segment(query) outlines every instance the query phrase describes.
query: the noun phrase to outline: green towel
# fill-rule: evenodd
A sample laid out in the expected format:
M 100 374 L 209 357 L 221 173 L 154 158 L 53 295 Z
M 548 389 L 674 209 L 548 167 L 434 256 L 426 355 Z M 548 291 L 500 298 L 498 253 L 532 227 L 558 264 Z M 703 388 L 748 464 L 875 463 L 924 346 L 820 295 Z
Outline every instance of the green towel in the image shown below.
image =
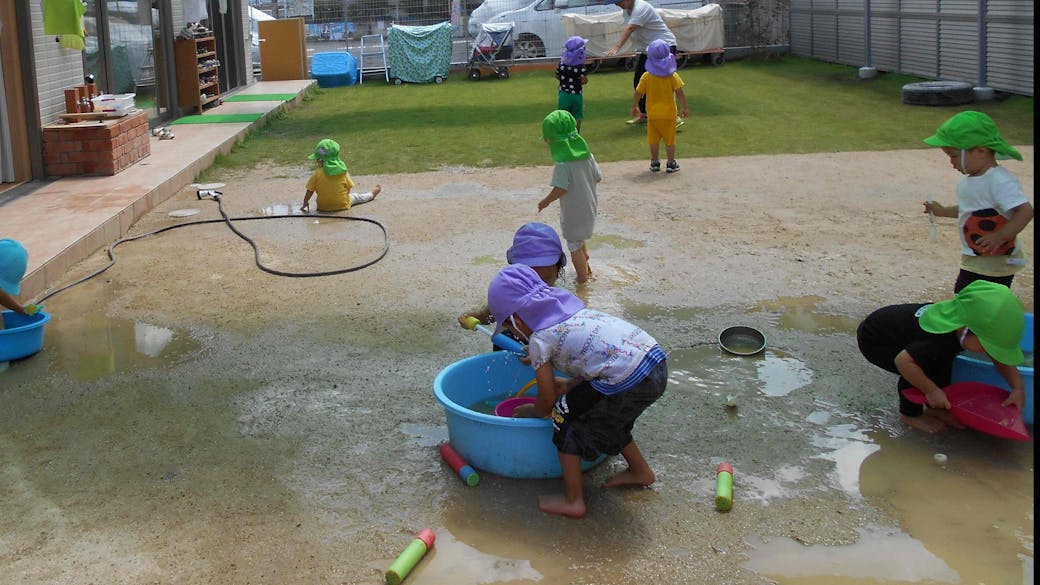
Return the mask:
M 82 17 L 86 11 L 86 7 L 81 0 L 43 0 L 42 4 L 44 23 L 44 33 L 48 35 L 74 35 L 83 38 L 84 34 Z
M 264 101 L 288 101 L 296 98 L 298 94 L 292 93 L 277 93 L 275 94 L 238 94 L 224 98 L 223 101 L 228 102 L 241 102 Z
M 257 113 L 240 113 L 236 114 L 220 114 L 190 115 L 181 117 L 169 123 L 172 125 L 183 124 L 233 123 L 253 122 L 263 117 L 263 114 Z

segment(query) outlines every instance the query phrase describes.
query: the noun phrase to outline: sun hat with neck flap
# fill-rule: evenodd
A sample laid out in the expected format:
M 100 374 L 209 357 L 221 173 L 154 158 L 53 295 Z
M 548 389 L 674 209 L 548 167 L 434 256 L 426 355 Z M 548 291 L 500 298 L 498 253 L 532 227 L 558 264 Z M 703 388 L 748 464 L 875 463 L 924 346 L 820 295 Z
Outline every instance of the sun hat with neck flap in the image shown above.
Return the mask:
M 570 292 L 546 285 L 532 268 L 522 264 L 514 264 L 502 269 L 492 280 L 488 289 L 488 306 L 500 329 L 512 314 L 517 314 L 532 331 L 538 331 L 560 323 L 585 308 L 585 304 Z
M 591 152 L 585 140 L 577 133 L 576 121 L 572 114 L 564 110 L 556 110 L 544 117 L 542 125 L 542 139 L 548 141 L 554 162 L 566 162 L 586 159 L 591 156 Z
M 1005 159 L 1011 158 L 1022 161 L 1023 156 L 1003 138 L 994 120 L 988 114 L 971 110 L 958 113 L 947 120 L 937 129 L 936 133 L 922 140 L 927 144 L 938 147 L 949 147 L 963 150 L 967 150 L 978 147 L 986 147 L 994 151 L 998 158 Z
M 21 243 L 13 239 L 5 238 L 0 240 L 0 289 L 9 294 L 15 296 L 20 293 L 20 283 L 27 269 L 28 259 L 27 251 Z
M 313 153 L 307 157 L 313 160 L 321 160 L 323 164 L 323 168 L 327 176 L 334 176 L 346 173 L 348 169 L 345 163 L 340 158 L 340 145 L 335 141 L 331 139 L 322 139 L 317 145 Z
M 512 246 L 506 251 L 506 259 L 509 264 L 522 264 L 532 267 L 558 266 L 563 267 L 567 265 L 567 256 L 563 249 L 562 243 L 556 231 L 549 225 L 537 222 L 530 222 L 523 225 L 515 232 Z
M 579 66 L 584 64 L 586 60 L 586 48 L 587 40 L 579 36 L 572 36 L 566 40 L 563 52 L 561 56 L 561 64 L 569 66 Z
M 675 56 L 671 53 L 669 45 L 664 41 L 659 39 L 651 42 L 647 48 L 647 58 L 645 66 L 646 71 L 658 77 L 670 77 L 677 69 L 677 62 Z
M 1002 364 L 1016 366 L 1024 362 L 1024 356 L 1019 345 L 1025 327 L 1024 310 L 1022 303 L 1008 287 L 988 281 L 977 280 L 971 283 L 958 292 L 953 299 L 932 304 L 925 308 L 917 321 L 922 329 L 931 333 L 947 333 L 966 326 L 978 338 L 982 346 L 991 357 Z

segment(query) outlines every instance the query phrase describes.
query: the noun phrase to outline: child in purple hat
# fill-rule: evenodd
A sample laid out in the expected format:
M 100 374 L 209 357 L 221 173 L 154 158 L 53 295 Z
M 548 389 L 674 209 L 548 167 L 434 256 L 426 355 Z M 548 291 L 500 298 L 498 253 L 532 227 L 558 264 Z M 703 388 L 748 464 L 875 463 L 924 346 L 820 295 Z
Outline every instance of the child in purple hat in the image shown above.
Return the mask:
M 606 481 L 604 487 L 634 485 L 648 487 L 657 479 L 631 435 L 635 420 L 664 393 L 667 382 L 666 355 L 655 339 L 638 327 L 619 318 L 587 308 L 581 300 L 569 292 L 546 285 L 530 267 L 515 264 L 501 270 L 488 287 L 488 305 L 496 321 L 526 343 L 538 385 L 537 402 L 519 407 L 513 414 L 518 417 L 551 417 L 554 426 L 553 441 L 557 448 L 564 481 L 564 493 L 540 496 L 539 508 L 546 513 L 581 518 L 586 512 L 581 461 L 595 459 L 603 454 L 623 456 L 629 467 Z M 567 375 L 568 379 L 556 379 L 555 370 Z
M 583 85 L 588 83 L 585 48 L 588 41 L 580 36 L 572 36 L 566 41 L 559 65 L 556 69 L 555 76 L 559 81 L 558 100 L 558 109 L 570 112 L 576 120 L 577 129 L 580 133 L 583 116 Z
M 647 123 L 647 140 L 651 153 L 650 171 L 660 172 L 659 145 L 662 140 L 665 144 L 667 157 L 666 173 L 677 172 L 680 168 L 675 156 L 677 114 L 686 119 L 689 115 L 687 101 L 683 88 L 684 82 L 676 72 L 677 66 L 676 60 L 667 43 L 656 39 L 647 46 L 646 72 L 642 76 L 635 90 L 632 101 L 632 112 L 634 116 L 639 114 L 639 101 L 645 96 Z M 681 106 L 681 111 L 676 107 L 676 98 Z
M 567 256 L 559 236 L 551 226 L 537 222 L 529 222 L 517 229 L 514 235 L 512 245 L 505 254 L 508 264 L 521 264 L 531 267 L 546 285 L 553 286 L 567 264 Z M 485 305 L 481 309 L 465 312 L 458 317 L 459 326 L 466 328 L 465 321 L 470 317 L 476 318 L 480 323 L 489 324 L 493 321 L 490 309 Z M 496 346 L 495 350 L 502 349 Z

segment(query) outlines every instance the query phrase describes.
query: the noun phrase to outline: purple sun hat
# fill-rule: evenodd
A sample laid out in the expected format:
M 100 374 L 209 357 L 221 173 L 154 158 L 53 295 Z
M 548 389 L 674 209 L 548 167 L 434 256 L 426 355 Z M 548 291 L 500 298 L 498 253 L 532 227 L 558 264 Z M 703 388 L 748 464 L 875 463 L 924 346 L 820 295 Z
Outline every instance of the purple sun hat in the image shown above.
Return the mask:
M 670 77 L 677 69 L 677 64 L 675 56 L 671 53 L 669 45 L 664 41 L 659 39 L 651 42 L 647 48 L 647 58 L 645 66 L 647 72 L 659 77 Z
M 563 53 L 561 57 L 561 64 L 569 66 L 579 66 L 584 64 L 586 60 L 586 54 L 585 49 L 587 40 L 579 36 L 572 36 L 566 41 Z
M 522 264 L 514 264 L 502 269 L 492 280 L 488 289 L 488 306 L 500 328 L 511 315 L 516 314 L 534 331 L 545 329 L 563 321 L 585 308 L 585 304 L 569 291 L 547 286 L 532 268 Z
M 523 225 L 515 232 L 512 246 L 506 251 L 506 259 L 509 264 L 522 264 L 533 267 L 560 266 L 566 266 L 567 260 L 560 238 L 554 229 L 547 224 L 536 222 L 530 222 Z

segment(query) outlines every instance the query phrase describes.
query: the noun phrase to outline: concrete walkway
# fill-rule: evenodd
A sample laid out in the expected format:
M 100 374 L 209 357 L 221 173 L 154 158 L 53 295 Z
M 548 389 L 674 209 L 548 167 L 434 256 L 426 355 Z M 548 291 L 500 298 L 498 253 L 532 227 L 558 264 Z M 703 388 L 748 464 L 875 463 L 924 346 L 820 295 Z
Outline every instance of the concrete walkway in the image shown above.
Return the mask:
M 150 155 L 114 176 L 78 176 L 31 184 L 0 198 L 0 237 L 16 239 L 24 244 L 29 253 L 29 263 L 19 299 L 24 303 L 37 299 L 44 291 L 63 280 L 66 269 L 119 239 L 144 214 L 189 184 L 221 154 L 225 154 L 272 113 L 297 104 L 317 83 L 312 80 L 258 82 L 230 95 L 295 93 L 297 97 L 287 102 L 270 101 L 229 102 L 207 109 L 203 115 L 246 113 L 261 113 L 263 117 L 254 122 L 173 125 L 174 139 L 166 140 L 150 137 Z

